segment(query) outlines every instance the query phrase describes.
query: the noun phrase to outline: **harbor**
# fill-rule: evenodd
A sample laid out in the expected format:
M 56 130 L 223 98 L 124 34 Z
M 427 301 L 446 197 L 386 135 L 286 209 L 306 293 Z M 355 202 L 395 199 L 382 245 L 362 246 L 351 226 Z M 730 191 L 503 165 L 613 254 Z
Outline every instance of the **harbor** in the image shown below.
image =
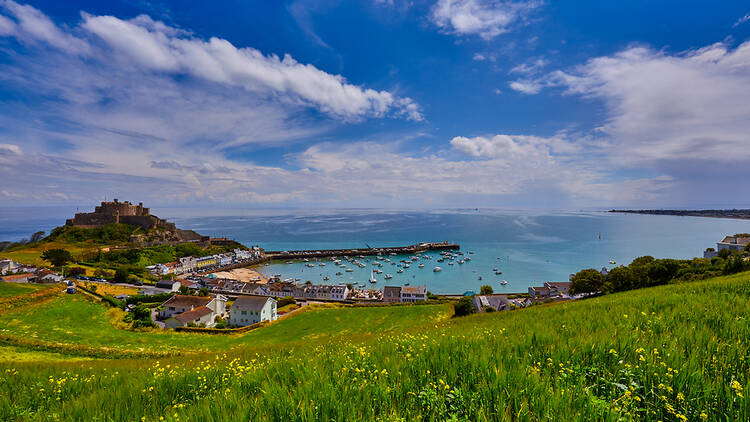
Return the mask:
M 456 250 L 460 249 L 460 244 L 447 242 L 425 242 L 412 245 L 404 246 L 391 247 L 340 249 L 301 250 L 289 251 L 265 251 L 264 253 L 267 258 L 271 260 L 296 259 L 305 258 L 316 258 L 354 256 L 395 255 L 401 255 L 421 253 L 434 250 Z

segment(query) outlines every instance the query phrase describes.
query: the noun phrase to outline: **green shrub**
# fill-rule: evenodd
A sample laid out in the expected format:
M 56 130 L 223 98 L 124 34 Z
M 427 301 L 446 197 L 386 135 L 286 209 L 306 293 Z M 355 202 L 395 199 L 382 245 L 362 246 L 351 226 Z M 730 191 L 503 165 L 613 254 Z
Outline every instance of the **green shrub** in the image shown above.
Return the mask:
M 463 316 L 469 315 L 475 312 L 473 301 L 473 297 L 469 296 L 464 296 L 453 304 L 454 310 L 454 316 L 458 317 Z

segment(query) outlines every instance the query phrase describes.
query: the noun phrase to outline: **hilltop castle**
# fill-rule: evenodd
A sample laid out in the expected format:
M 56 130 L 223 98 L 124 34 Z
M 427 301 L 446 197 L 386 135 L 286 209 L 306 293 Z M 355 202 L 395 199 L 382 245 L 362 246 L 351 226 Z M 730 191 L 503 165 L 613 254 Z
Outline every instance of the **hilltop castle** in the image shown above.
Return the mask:
M 150 214 L 150 209 L 143 207 L 142 203 L 135 205 L 127 201 L 123 202 L 119 202 L 117 198 L 112 202 L 102 202 L 100 206 L 95 206 L 95 211 L 91 213 L 77 213 L 74 218 L 67 220 L 66 224 L 71 226 L 87 228 L 91 228 L 114 223 L 120 223 L 133 225 L 148 229 L 157 228 L 157 227 L 169 230 L 176 230 L 175 225 Z

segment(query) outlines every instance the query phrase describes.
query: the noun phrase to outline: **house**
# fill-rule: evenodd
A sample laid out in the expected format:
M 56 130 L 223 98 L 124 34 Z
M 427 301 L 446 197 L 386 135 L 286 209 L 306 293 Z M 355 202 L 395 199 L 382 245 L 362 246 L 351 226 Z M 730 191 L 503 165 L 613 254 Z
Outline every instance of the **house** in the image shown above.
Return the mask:
M 27 273 L 25 274 L 19 274 L 7 275 L 2 277 L 2 281 L 6 282 L 19 283 L 27 283 L 34 280 L 36 275 Z
M 330 299 L 335 300 L 343 300 L 347 299 L 350 292 L 348 286 L 344 285 L 339 285 L 335 286 L 331 286 L 330 295 Z
M 401 292 L 401 286 L 385 286 L 383 290 L 383 302 L 388 303 L 396 303 L 400 302 Z
M 179 266 L 180 268 L 179 273 L 193 273 L 196 269 L 197 261 L 195 257 L 189 256 L 185 257 L 179 258 Z
M 426 291 L 426 286 L 405 286 L 401 288 L 400 297 L 401 302 L 409 303 L 427 300 Z
M 53 271 L 49 270 L 41 270 L 36 273 L 36 282 L 41 283 L 58 283 L 63 281 L 64 277 L 57 273 Z
M 550 289 L 547 287 L 529 287 L 528 290 L 528 294 L 533 298 L 545 298 L 550 296 Z
M 200 306 L 189 311 L 178 314 L 168 319 L 164 322 L 166 327 L 173 328 L 180 326 L 186 326 L 191 323 L 199 326 L 210 327 L 214 325 L 216 314 L 212 309 L 206 306 Z
M 742 251 L 749 242 L 750 244 L 750 234 L 738 234 L 734 236 L 727 236 L 721 241 L 717 243 L 717 251 L 720 251 L 724 249 L 728 249 L 731 251 Z
M 9 259 L 2 259 L 4 260 L 0 260 L 0 274 L 5 275 L 10 272 L 15 272 L 16 270 L 19 266 L 19 264 Z
M 571 283 L 572 282 L 552 282 L 548 281 L 543 285 L 548 288 L 550 292 L 550 295 L 554 296 L 561 295 L 567 296 Z
M 163 289 L 174 292 L 179 291 L 181 284 L 179 281 L 167 280 L 161 280 L 156 283 L 155 287 L 161 289 Z
M 495 294 L 489 295 L 478 295 L 474 296 L 474 306 L 480 313 L 488 308 L 492 308 L 498 311 L 502 311 L 511 310 L 514 306 L 518 306 L 508 299 L 507 295 Z
M 200 271 L 200 270 L 215 266 L 218 264 L 217 257 L 215 256 L 205 256 L 196 259 L 195 263 L 195 267 L 196 271 Z
M 216 295 L 216 297 L 203 297 L 197 296 L 175 295 L 162 304 L 163 310 L 159 312 L 159 317 L 163 319 L 167 319 L 180 314 L 191 311 L 197 308 L 204 306 L 210 309 L 217 315 L 223 315 L 226 311 L 226 297 L 222 295 Z
M 239 296 L 232 305 L 230 309 L 229 324 L 237 326 L 246 326 L 265 321 L 273 321 L 277 319 L 276 299 L 264 296 Z
M 185 287 L 189 289 L 193 289 L 196 290 L 201 288 L 201 285 L 191 280 L 190 280 L 181 279 L 176 281 L 180 283 L 180 287 Z

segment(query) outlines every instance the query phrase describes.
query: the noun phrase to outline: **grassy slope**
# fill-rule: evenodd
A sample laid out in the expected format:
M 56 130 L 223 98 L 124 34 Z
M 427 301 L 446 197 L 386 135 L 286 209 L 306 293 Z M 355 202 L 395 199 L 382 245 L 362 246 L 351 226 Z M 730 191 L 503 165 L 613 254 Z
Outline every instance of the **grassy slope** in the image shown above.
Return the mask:
M 318 338 L 349 335 L 353 333 L 374 332 L 398 329 L 411 324 L 434 320 L 447 316 L 448 310 L 445 306 L 410 307 L 403 312 L 394 312 L 392 308 L 363 309 L 337 308 L 309 311 L 281 321 L 272 326 L 256 330 L 245 335 L 219 336 L 198 335 L 157 330 L 149 332 L 134 332 L 116 328 L 112 323 L 119 313 L 86 299 L 80 295 L 61 295 L 51 301 L 34 308 L 0 315 L 0 334 L 21 339 L 33 339 L 40 342 L 62 343 L 71 346 L 70 351 L 74 353 L 74 346 L 81 345 L 122 350 L 170 351 L 193 353 L 204 351 L 221 350 L 237 346 L 277 344 L 283 342 L 312 340 Z
M 413 314 L 419 321 L 403 327 L 404 316 L 420 307 L 389 307 L 390 317 L 368 308 L 311 311 L 244 337 L 249 343 L 276 347 L 238 349 L 205 357 L 205 363 L 179 357 L 155 364 L 148 360 L 118 361 L 117 370 L 111 361 L 9 365 L 6 381 L 0 383 L 0 414 L 11 417 L 27 414 L 26 420 L 45 419 L 54 414 L 66 419 L 159 420 L 160 416 L 168 420 L 444 420 L 452 418 L 464 420 L 750 420 L 750 401 L 744 389 L 750 379 L 750 272 L 708 281 L 644 289 L 573 303 L 536 307 L 526 310 L 435 321 Z M 320 334 L 335 332 L 345 316 L 350 336 L 341 338 Z M 379 327 L 393 329 L 366 336 L 368 322 L 380 321 Z M 288 333 L 295 341 L 292 346 L 282 343 Z
M 84 253 L 93 252 L 105 247 L 113 245 L 107 245 L 90 242 L 52 241 L 51 241 L 49 242 L 39 242 L 21 249 L 12 251 L 4 251 L 0 252 L 0 259 L 10 259 L 27 265 L 46 266 L 50 264 L 41 258 L 41 254 L 46 250 L 59 248 L 68 250 L 74 256 Z
M 16 296 L 25 294 L 42 289 L 49 286 L 47 285 L 38 285 L 34 284 L 18 283 L 0 282 L 0 298 L 4 298 Z

